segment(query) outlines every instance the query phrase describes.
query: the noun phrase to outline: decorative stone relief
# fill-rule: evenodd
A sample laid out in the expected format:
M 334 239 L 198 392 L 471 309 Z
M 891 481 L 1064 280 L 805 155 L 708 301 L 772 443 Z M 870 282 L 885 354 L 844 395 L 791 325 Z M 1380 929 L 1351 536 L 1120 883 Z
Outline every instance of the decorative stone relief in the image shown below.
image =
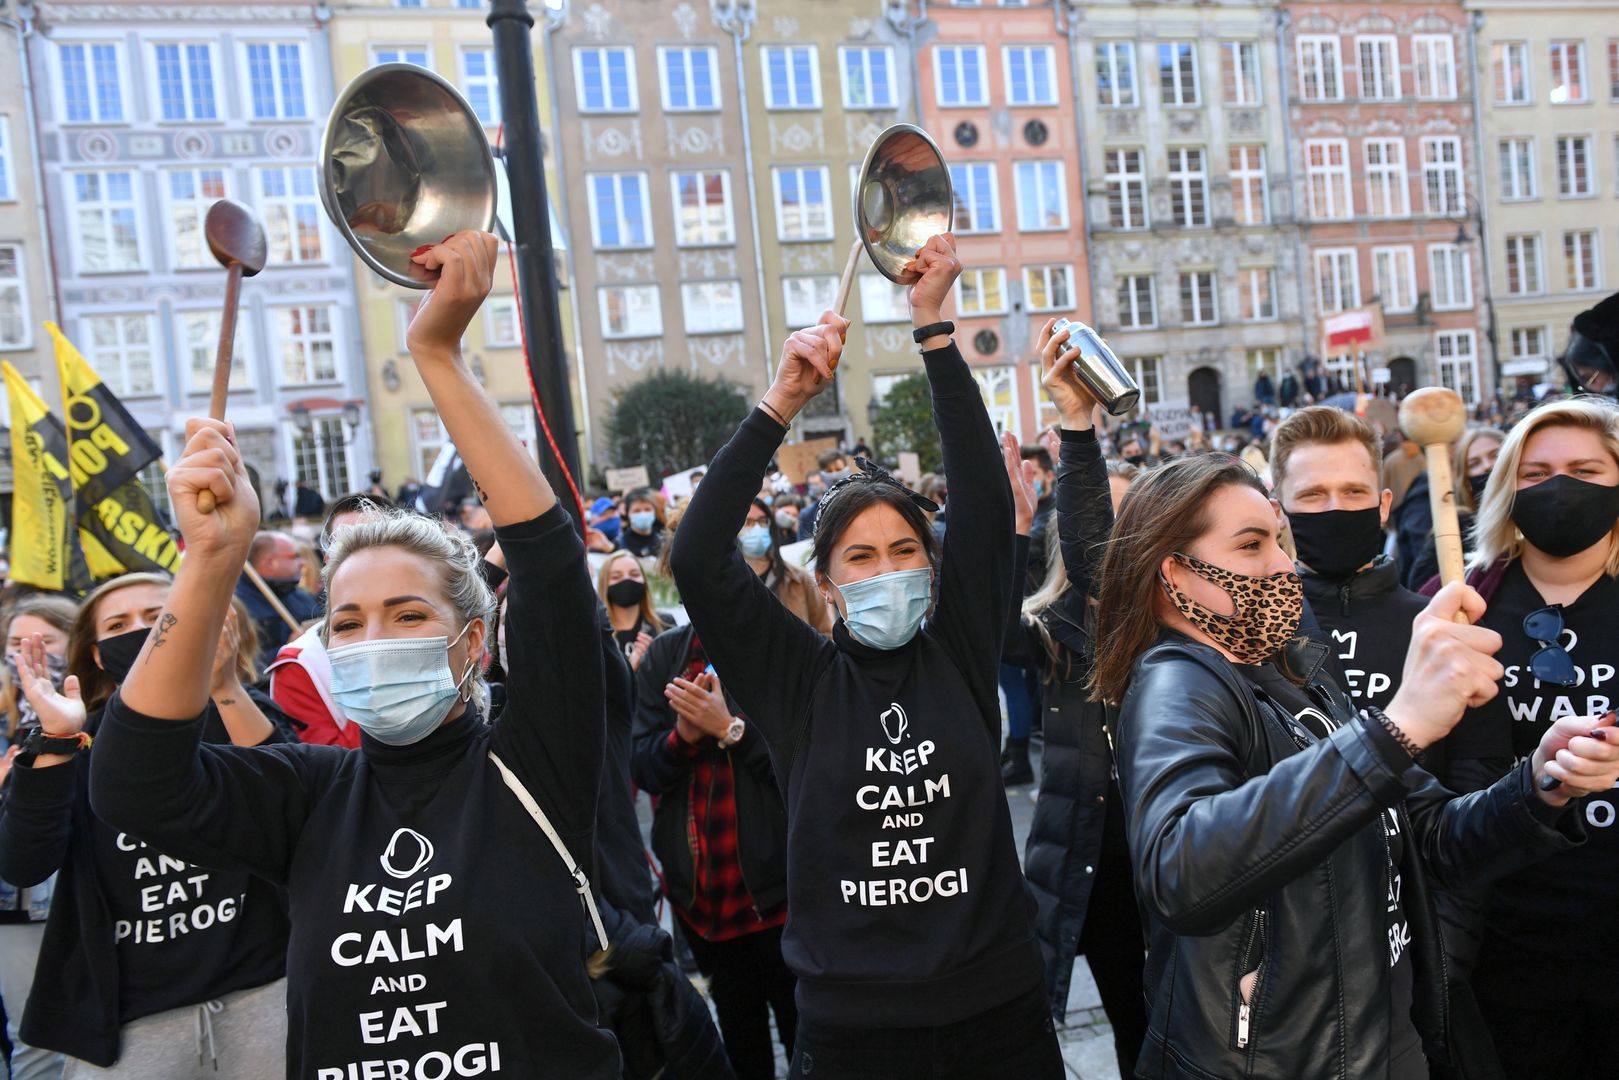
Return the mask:
M 164 138 L 160 135 L 146 133 L 130 134 L 127 141 L 127 152 L 131 157 L 144 158 L 153 158 L 165 156 Z
M 1251 135 L 1260 133 L 1263 128 L 1262 114 L 1256 110 L 1239 109 L 1226 111 L 1225 116 L 1229 133 L 1240 135 Z
M 1380 12 L 1370 12 L 1345 27 L 1346 30 L 1352 29 L 1357 32 L 1364 33 L 1395 33 L 1399 28 L 1395 20 Z
M 774 33 L 777 37 L 785 39 L 796 39 L 799 35 L 799 21 L 795 18 L 779 16 L 773 20 Z
M 265 151 L 270 156 L 280 158 L 288 158 L 296 156 L 305 156 L 300 154 L 302 141 L 298 132 L 287 128 L 273 128 L 265 134 Z
M 78 141 L 79 157 L 86 160 L 104 161 L 112 158 L 117 149 L 114 139 L 106 132 L 97 131 L 83 134 Z
M 672 17 L 678 31 L 684 39 L 691 40 L 694 34 L 698 17 L 691 3 L 682 1 L 672 12 Z
M 787 152 L 793 154 L 803 154 L 809 151 L 824 152 L 825 146 L 824 125 L 820 113 L 803 119 L 789 119 L 784 117 L 772 116 L 768 119 L 769 142 L 772 153 Z
M 1325 116 L 1316 119 L 1301 132 L 1302 137 L 1348 135 L 1347 125 L 1340 119 Z
M 871 145 L 885 128 L 892 122 L 892 114 L 848 111 L 844 117 L 846 145 L 852 148 L 867 147 Z
M 722 122 L 717 115 L 703 119 L 683 121 L 671 116 L 666 116 L 665 120 L 667 140 L 672 156 L 722 157 L 726 152 Z
M 639 373 L 649 365 L 661 367 L 664 361 L 664 345 L 660 338 L 634 341 L 615 341 L 605 343 L 604 353 L 607 361 L 607 372 L 609 376 L 618 375 L 620 365 L 632 372 Z
M 613 29 L 613 18 L 600 2 L 594 2 L 583 12 L 582 19 L 587 34 L 596 41 L 605 41 Z
M 1115 110 L 1106 112 L 1106 127 L 1108 136 L 1125 136 L 1134 135 L 1139 132 L 1140 124 L 1139 110 Z
M 693 369 L 700 367 L 699 362 L 715 367 L 723 367 L 733 363 L 741 364 L 745 362 L 745 339 L 743 335 L 706 335 L 686 338 Z
M 177 157 L 186 160 L 196 160 L 211 156 L 212 152 L 212 141 L 208 134 L 198 131 L 182 131 L 174 137 L 174 152 Z
M 1247 255 L 1261 255 L 1268 249 L 1267 234 L 1258 232 L 1249 232 L 1243 235 L 1243 249 Z
M 255 135 L 248 133 L 236 133 L 226 132 L 221 134 L 221 147 L 226 154 L 234 156 L 257 156 Z
M 1364 133 L 1371 136 L 1386 135 L 1399 135 L 1403 133 L 1403 126 L 1396 121 L 1388 118 L 1380 117 L 1373 119 L 1365 125 Z
M 629 156 L 639 160 L 643 155 L 643 145 L 639 119 L 627 118 L 620 121 L 585 120 L 581 121 L 584 138 L 585 161 L 591 164 L 600 160 Z
M 1178 110 L 1166 113 L 1166 118 L 1170 127 L 1177 133 L 1183 135 L 1193 133 L 1201 127 L 1202 119 L 1202 113 L 1198 111 Z
M 849 26 L 849 37 L 853 40 L 859 40 L 867 38 L 873 29 L 873 21 L 865 17 L 856 17 L 851 19 Z
M 832 246 L 828 244 L 795 244 L 781 247 L 781 254 L 783 269 L 801 273 L 834 272 L 838 269 L 836 265 Z
M 117 4 L 61 5 L 45 3 L 39 5 L 41 21 L 48 25 L 53 23 L 110 21 L 123 22 L 244 23 L 307 23 L 310 17 L 310 6 L 253 5 L 249 6 L 131 5 Z
M 694 250 L 684 250 L 679 253 L 680 276 L 684 279 L 705 279 L 710 280 L 738 275 L 735 249 L 706 248 Z
M 896 353 L 904 350 L 909 343 L 909 335 L 894 325 L 885 325 L 879 327 L 866 329 L 866 338 L 868 345 L 877 351 L 888 353 Z
M 653 278 L 655 270 L 654 257 L 649 251 L 639 253 L 615 254 L 597 256 L 595 262 L 600 278 L 604 282 L 610 279 L 615 282 L 642 281 Z

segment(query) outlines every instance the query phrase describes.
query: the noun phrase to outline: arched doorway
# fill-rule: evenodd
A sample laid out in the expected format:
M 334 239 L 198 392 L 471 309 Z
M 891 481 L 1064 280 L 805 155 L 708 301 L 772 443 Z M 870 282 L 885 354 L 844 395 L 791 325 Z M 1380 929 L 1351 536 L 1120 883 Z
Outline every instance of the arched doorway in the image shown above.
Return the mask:
M 1390 372 L 1390 390 L 1395 397 L 1402 397 L 1418 387 L 1415 359 L 1401 356 L 1390 360 L 1387 365 Z
M 1221 396 L 1221 375 L 1217 369 L 1207 366 L 1194 369 L 1188 376 L 1188 391 L 1189 403 L 1200 410 L 1203 415 L 1216 417 L 1218 423 L 1223 425 L 1224 419 Z

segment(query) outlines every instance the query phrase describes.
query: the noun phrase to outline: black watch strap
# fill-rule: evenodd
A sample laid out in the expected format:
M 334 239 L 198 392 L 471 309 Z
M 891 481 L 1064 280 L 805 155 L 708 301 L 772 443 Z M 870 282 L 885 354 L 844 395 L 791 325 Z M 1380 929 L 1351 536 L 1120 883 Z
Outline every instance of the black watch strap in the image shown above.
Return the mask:
M 946 320 L 921 327 L 913 330 L 913 340 L 916 344 L 920 344 L 929 338 L 941 335 L 952 335 L 955 329 L 953 322 Z
M 86 733 L 58 737 L 47 734 L 43 729 L 35 729 L 27 737 L 22 746 L 22 751 L 36 756 L 45 755 L 72 755 L 89 748 L 92 740 L 90 736 Z

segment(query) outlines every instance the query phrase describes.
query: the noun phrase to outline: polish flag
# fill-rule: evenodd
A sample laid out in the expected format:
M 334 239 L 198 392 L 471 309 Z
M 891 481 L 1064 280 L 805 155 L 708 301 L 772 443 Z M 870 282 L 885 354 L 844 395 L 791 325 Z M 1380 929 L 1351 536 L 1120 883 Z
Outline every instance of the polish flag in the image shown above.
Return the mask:
M 1329 354 L 1355 346 L 1370 343 L 1377 335 L 1375 330 L 1373 312 L 1369 309 L 1358 309 L 1340 313 L 1326 319 L 1323 325 L 1326 350 Z

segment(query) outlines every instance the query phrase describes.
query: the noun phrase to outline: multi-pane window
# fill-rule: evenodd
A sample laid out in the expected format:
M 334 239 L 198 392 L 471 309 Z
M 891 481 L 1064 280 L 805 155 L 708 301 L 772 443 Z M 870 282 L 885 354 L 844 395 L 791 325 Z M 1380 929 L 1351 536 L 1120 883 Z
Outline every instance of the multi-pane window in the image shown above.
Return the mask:
M 1260 104 L 1262 99 L 1258 44 L 1252 41 L 1226 41 L 1221 44 L 1222 70 L 1222 99 L 1224 104 L 1248 106 Z
M 1434 310 L 1462 310 L 1472 306 L 1469 252 L 1456 244 L 1435 244 L 1429 247 L 1430 269 L 1430 292 Z
M 1592 153 L 1591 138 L 1587 136 L 1559 136 L 1556 141 L 1556 149 L 1560 196 L 1566 197 L 1584 197 L 1596 194 L 1596 183 Z
M 265 227 L 270 263 L 296 263 L 319 262 L 324 258 L 320 223 L 322 214 L 313 167 L 288 167 L 263 167 L 256 170 L 260 211 Z
M 1214 271 L 1193 271 L 1180 273 L 1180 297 L 1182 323 L 1188 325 L 1208 325 L 1218 322 L 1215 276 Z
M 1510 345 L 1509 350 L 1511 358 L 1515 360 L 1529 360 L 1533 359 L 1544 360 L 1548 359 L 1547 341 L 1548 337 L 1545 326 L 1511 328 L 1509 332 Z
M 1491 50 L 1494 90 L 1494 100 L 1497 105 L 1527 104 L 1531 99 L 1528 44 L 1520 41 L 1493 43 Z
M 1160 373 L 1161 357 L 1121 358 L 1127 369 L 1133 374 L 1136 384 L 1141 390 L 1141 403 L 1145 405 L 1159 403 L 1162 399 Z
M 1581 103 L 1589 100 L 1589 88 L 1586 74 L 1585 51 L 1584 41 L 1576 40 L 1553 41 L 1549 45 L 1550 79 L 1551 87 L 1550 100 L 1552 104 L 1568 104 Z
M 1397 138 L 1387 139 L 1366 139 L 1364 146 L 1366 165 L 1365 170 L 1368 201 L 1368 213 L 1373 216 L 1403 216 L 1408 213 L 1407 180 L 1403 141 Z
M 1311 216 L 1317 219 L 1345 219 L 1354 216 L 1348 161 L 1348 142 L 1343 139 L 1314 139 L 1305 142 L 1305 154 Z
M 116 43 L 60 43 L 57 53 L 61 80 L 63 120 L 73 123 L 90 122 L 111 123 L 124 121 L 121 47 Z
M 732 244 L 735 240 L 729 174 L 725 169 L 695 172 L 677 172 L 671 175 L 671 187 L 678 244 L 684 246 Z
M 1355 248 L 1317 250 L 1316 257 L 1317 294 L 1321 313 L 1330 314 L 1360 306 L 1358 267 Z
M 894 50 L 888 46 L 845 46 L 840 48 L 840 66 L 844 107 L 854 109 L 884 109 L 896 107 L 897 102 Z
M 216 310 L 183 312 L 178 315 L 179 339 L 182 352 L 182 368 L 187 374 L 187 392 L 191 394 L 208 394 L 212 386 L 221 326 L 221 311 Z M 249 351 L 251 336 L 247 331 L 247 320 L 238 319 L 235 329 L 228 386 L 232 391 L 252 388 L 252 381 Z
M 1507 292 L 1511 295 L 1535 295 L 1543 291 L 1543 281 L 1541 257 L 1541 244 L 1539 234 L 1520 234 L 1506 236 L 1506 266 Z
M 417 475 L 424 476 L 430 472 L 444 445 L 449 442 L 448 434 L 434 409 L 421 408 L 412 410 L 410 415 L 412 443 L 415 448 L 418 465 Z
M 821 107 L 821 94 L 818 49 L 815 45 L 766 46 L 762 51 L 762 63 L 766 94 L 766 106 L 770 109 L 817 109 Z
M 15 186 L 12 178 L 13 170 L 8 117 L 0 113 L 0 202 L 12 201 L 17 198 Z
M 1607 50 L 1609 81 L 1609 102 L 1619 102 L 1619 39 L 1609 39 L 1607 43 Z
M 1003 47 L 1003 64 L 1005 75 L 1007 104 L 1015 106 L 1028 105 L 1056 105 L 1055 51 L 1051 46 L 1019 45 Z
M 1188 41 L 1160 42 L 1157 46 L 1161 104 L 1175 106 L 1194 106 L 1199 104 L 1199 84 L 1195 43 Z
M 717 51 L 711 47 L 698 46 L 694 47 L 663 47 L 658 50 L 661 78 L 663 108 L 667 112 L 710 111 L 718 108 L 717 72 L 718 68 Z
M 303 118 L 309 116 L 304 81 L 303 46 L 296 42 L 250 42 L 245 47 L 248 93 L 253 119 L 278 119 Z
M 128 171 L 76 172 L 69 174 L 74 230 L 78 245 L 78 268 L 82 273 L 141 270 L 142 257 L 138 227 L 135 173 Z
M 1026 309 L 1031 312 L 1069 311 L 1074 307 L 1075 299 L 1073 283 L 1074 268 L 1071 264 L 1028 266 L 1024 267 L 1024 286 Z
M 1197 148 L 1172 148 L 1168 152 L 1171 211 L 1176 223 L 1183 227 L 1200 227 L 1208 225 L 1207 198 L 1207 179 L 1204 150 Z
M 1239 269 L 1237 277 L 1240 320 L 1245 322 L 1266 321 L 1277 319 L 1275 269 L 1270 267 L 1251 267 Z
M 217 118 L 213 70 L 212 47 L 206 43 L 164 43 L 153 46 L 160 114 L 164 120 L 211 120 Z
M 1396 37 L 1390 35 L 1357 36 L 1356 45 L 1359 65 L 1360 97 L 1364 100 L 1397 100 L 1401 91 Z
M 483 304 L 484 343 L 485 347 L 500 348 L 516 347 L 521 344 L 521 336 L 517 303 L 513 295 L 491 296 Z
M 593 246 L 597 249 L 627 249 L 649 247 L 652 240 L 646 175 L 641 173 L 609 173 L 587 175 L 587 188 L 592 227 Z
M 1567 287 L 1571 290 L 1588 290 L 1597 288 L 1600 284 L 1599 267 L 1599 257 L 1597 251 L 1597 233 L 1593 230 L 1574 230 L 1563 233 L 1563 245 Z
M 1146 181 L 1141 149 L 1114 149 L 1104 151 L 1104 159 L 1109 221 L 1111 227 L 1121 229 L 1143 229 L 1147 227 Z
M 0 349 L 25 348 L 31 343 L 31 321 L 28 305 L 22 251 L 17 244 L 0 245 Z
M 329 305 L 272 308 L 275 338 L 280 360 L 280 379 L 283 386 L 335 381 L 338 376 L 332 310 Z
M 343 431 L 344 423 L 340 415 L 323 415 L 310 418 L 308 431 L 289 424 L 284 428 L 295 480 L 319 492 L 323 499 L 333 499 L 352 489 L 348 453 L 348 442 Z M 422 0 L 403 0 L 399 6 L 423 6 Z
M 1417 303 L 1414 251 L 1410 246 L 1377 247 L 1372 250 L 1374 280 L 1373 287 L 1386 313 L 1402 313 L 1415 310 Z
M 983 46 L 934 46 L 934 58 L 936 101 L 942 107 L 982 106 L 987 104 L 985 52 Z
M 1534 138 L 1530 137 L 1502 138 L 1498 144 L 1501 196 L 1503 200 L 1522 200 L 1535 198 L 1538 194 L 1535 165 Z
M 81 320 L 80 344 L 87 344 L 87 358 L 97 373 L 114 393 L 121 397 L 156 393 L 158 387 L 152 321 L 148 314 L 114 314 L 87 317 Z
M 1460 139 L 1452 136 L 1426 137 L 1421 140 L 1425 209 L 1428 214 L 1452 215 L 1464 213 L 1464 195 Z
M 1474 343 L 1474 332 L 1470 330 L 1436 332 L 1436 353 L 1441 384 L 1454 391 L 1469 405 L 1477 403 L 1477 376 Z
M 1016 368 L 1010 365 L 982 366 L 973 365 L 971 372 L 978 385 L 987 413 L 997 435 L 1007 432 L 1017 432 L 1019 428 L 1019 417 Z
M 1005 272 L 1003 268 L 963 270 L 958 285 L 958 313 L 965 317 L 1004 314 L 1007 309 L 1005 281 Z
M 577 106 L 580 112 L 594 113 L 634 112 L 639 108 L 633 47 L 624 46 L 606 47 L 578 47 L 573 51 Z
M 1069 222 L 1062 161 L 1040 161 L 1036 162 L 1017 162 L 1014 167 L 1018 206 L 1018 226 L 1021 231 L 1045 231 L 1067 229 Z
M 823 313 L 833 307 L 839 279 L 831 275 L 783 277 L 782 281 L 784 300 L 784 312 L 788 328 L 792 330 L 800 329 L 817 323 Z
M 860 274 L 858 280 L 862 319 L 868 325 L 886 323 L 902 322 L 910 319 L 910 308 L 907 287 L 893 282 L 878 274 Z
M 683 283 L 681 287 L 682 306 L 685 329 L 688 334 L 700 334 L 737 332 L 744 328 L 742 293 L 740 281 L 735 279 Z
M 204 236 L 204 218 L 212 204 L 228 196 L 225 170 L 218 168 L 170 170 L 165 175 L 164 188 L 170 237 L 171 264 L 176 268 L 194 269 L 218 266 Z
M 778 238 L 782 240 L 817 240 L 832 238 L 833 232 L 829 201 L 829 171 L 824 167 L 790 167 L 772 169 L 775 198 Z
M 598 286 L 598 302 L 603 338 L 619 339 L 660 336 L 663 332 L 659 289 L 656 285 Z
M 1129 107 L 1138 104 L 1135 72 L 1134 43 L 1126 41 L 1101 41 L 1096 44 L 1096 72 L 1098 88 L 1098 103 L 1100 107 L 1109 108 Z
M 497 70 L 492 49 L 487 47 L 463 47 L 459 54 L 461 86 L 477 118 L 487 127 L 499 126 L 502 119 Z
M 1118 319 L 1121 329 L 1143 329 L 1157 326 L 1157 318 L 1154 279 L 1151 274 L 1126 274 L 1119 277 L 1117 291 Z
M 1300 35 L 1297 42 L 1301 99 L 1308 101 L 1324 101 L 1339 100 L 1343 97 L 1340 64 L 1340 43 L 1337 35 Z
M 1416 97 L 1428 99 L 1454 99 L 1457 95 L 1457 89 L 1453 38 L 1447 34 L 1417 34 L 1412 37 L 1413 55 L 1413 78 Z
M 954 226 L 956 232 L 965 234 L 999 231 L 998 193 L 996 173 L 993 163 L 975 162 L 951 165 L 950 170 L 955 203 Z
M 371 57 L 373 66 L 396 63 L 405 63 L 423 67 L 429 67 L 429 48 L 423 45 L 374 45 L 371 49 Z
M 1234 220 L 1240 224 L 1264 224 L 1268 219 L 1268 201 L 1264 146 L 1232 146 L 1229 152 L 1230 180 L 1232 195 Z

